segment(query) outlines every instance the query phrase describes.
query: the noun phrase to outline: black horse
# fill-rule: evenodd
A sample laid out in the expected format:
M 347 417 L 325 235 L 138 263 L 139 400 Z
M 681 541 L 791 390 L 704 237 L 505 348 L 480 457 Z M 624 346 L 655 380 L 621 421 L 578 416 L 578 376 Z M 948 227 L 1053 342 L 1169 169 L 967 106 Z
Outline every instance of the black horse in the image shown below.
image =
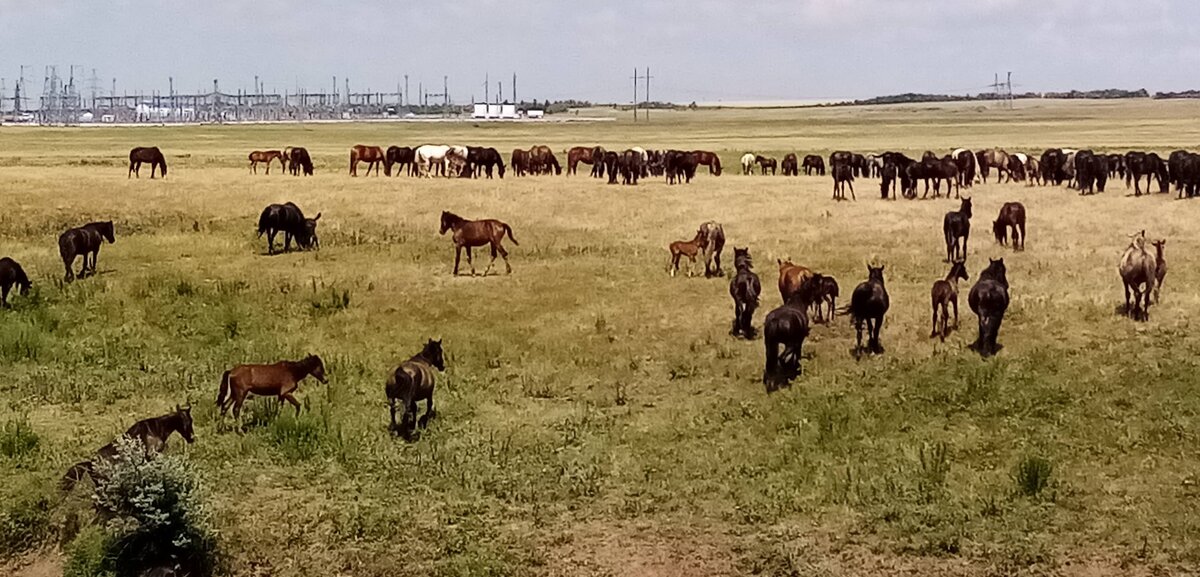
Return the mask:
M 731 280 L 729 291 L 734 301 L 735 314 L 730 335 L 736 336 L 742 336 L 748 339 L 754 339 L 756 332 L 752 325 L 753 315 L 758 306 L 761 289 L 760 279 L 753 269 L 752 259 L 748 248 L 738 248 L 734 248 L 736 274 Z
M 134 147 L 129 154 L 129 177 L 136 176 L 140 177 L 140 167 L 142 163 L 150 163 L 152 166 L 151 178 L 153 179 L 157 168 L 161 176 L 165 177 L 167 173 L 167 166 L 163 153 L 156 147 Z
M 768 393 L 789 385 L 792 379 L 801 374 L 800 364 L 803 344 L 810 332 L 808 309 L 815 299 L 818 290 L 822 283 L 821 274 L 815 274 L 803 281 L 799 289 L 781 306 L 768 313 L 764 321 L 765 363 L 763 382 Z
M 8 296 L 13 286 L 17 286 L 21 295 L 27 295 L 32 285 L 21 265 L 14 260 L 8 257 L 0 258 L 0 308 L 8 308 Z
M 110 244 L 115 242 L 113 225 L 112 221 L 90 223 L 81 227 L 70 229 L 61 234 L 59 238 L 60 255 L 63 261 L 65 270 L 65 282 L 71 282 L 75 277 L 72 267 L 76 257 L 83 256 L 84 261 L 78 276 L 83 277 L 96 272 L 96 262 L 102 241 L 107 240 Z
M 1041 173 L 1041 179 L 1044 184 L 1053 183 L 1060 186 L 1062 182 L 1069 179 L 1065 171 L 1066 157 L 1062 149 L 1056 148 L 1048 149 L 1041 155 L 1039 166 Z
M 405 167 L 407 167 L 407 176 L 415 176 L 417 170 L 414 149 L 410 147 L 389 146 L 385 152 L 384 169 L 385 176 L 392 176 L 392 171 L 395 170 L 395 175 L 398 176 L 405 172 Z
M 637 185 L 639 177 L 644 176 L 646 170 L 644 163 L 644 159 L 641 153 L 631 149 L 623 152 L 620 157 L 618 165 L 622 180 L 622 184 L 627 185 Z M 615 182 L 615 177 L 610 175 L 610 183 Z
M 313 176 L 313 164 L 309 153 L 306 148 L 300 147 L 292 147 L 289 152 L 288 165 L 288 169 L 291 175 L 296 176 Z
M 946 213 L 944 217 L 943 228 L 947 256 L 945 262 L 949 263 L 957 259 L 965 260 L 967 256 L 967 247 L 970 231 L 970 220 L 972 216 L 972 203 L 971 198 L 962 198 L 959 210 Z
M 505 174 L 506 168 L 501 155 L 495 148 L 487 147 L 468 147 L 468 162 L 474 171 L 473 176 L 478 177 L 481 172 L 489 179 L 492 179 L 495 170 L 498 174 L 499 178 L 503 179 Z
M 665 176 L 668 184 L 685 183 L 689 183 L 695 175 L 698 164 L 697 154 L 694 152 L 687 152 L 676 150 L 669 150 L 664 155 L 663 159 Z M 610 180 L 610 183 L 615 181 Z
M 979 318 L 979 332 L 977 340 L 970 347 L 984 357 L 993 356 L 1003 347 L 996 342 L 1004 315 L 1009 304 L 1008 283 L 1006 276 L 1006 269 L 1003 258 L 996 260 L 989 259 L 989 265 L 980 275 L 978 280 L 969 293 L 969 307 Z
M 266 232 L 268 236 L 268 254 L 275 254 L 274 243 L 275 237 L 278 232 L 283 232 L 285 236 L 284 252 L 290 251 L 290 243 L 294 238 L 299 248 L 303 249 L 318 248 L 319 242 L 316 233 L 317 222 L 321 216 L 321 212 L 313 219 L 307 219 L 295 204 L 289 202 L 282 205 L 278 204 L 271 204 L 263 210 L 259 218 L 257 234 L 259 238 Z
M 442 341 L 429 339 L 420 352 L 398 366 L 393 372 L 385 384 L 385 393 L 388 398 L 391 418 L 391 430 L 409 440 L 413 440 L 418 421 L 417 416 L 417 403 L 422 400 L 426 400 L 426 412 L 419 420 L 419 427 L 425 428 L 429 420 L 436 415 L 433 404 L 433 395 L 437 372 L 445 372 Z M 400 425 L 396 423 L 397 403 L 403 410 Z
M 862 341 L 864 322 L 867 328 L 868 338 L 867 351 L 873 354 L 880 354 L 884 352 L 879 336 L 884 317 L 890 306 L 890 299 L 884 283 L 884 266 L 874 267 L 868 265 L 868 280 L 858 285 L 853 291 L 850 304 L 839 312 L 843 314 L 849 313 L 855 325 L 857 336 L 855 356 L 859 357 L 864 349 Z
M 802 161 L 802 169 L 806 175 L 811 175 L 815 174 L 820 176 L 824 176 L 826 171 L 824 159 L 820 156 L 811 154 L 805 156 Z
M 1104 191 L 1109 174 L 1108 159 L 1105 155 L 1096 155 L 1090 150 L 1079 150 L 1075 156 L 1075 168 L 1077 185 L 1081 195 L 1088 195 Z

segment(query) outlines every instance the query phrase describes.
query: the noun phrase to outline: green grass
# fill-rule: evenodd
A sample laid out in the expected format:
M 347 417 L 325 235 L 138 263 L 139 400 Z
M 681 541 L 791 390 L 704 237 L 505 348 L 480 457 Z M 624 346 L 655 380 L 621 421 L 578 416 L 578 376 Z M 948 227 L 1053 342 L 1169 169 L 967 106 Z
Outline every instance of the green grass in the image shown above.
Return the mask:
M 1032 152 L 1053 145 L 1170 150 L 1200 141 L 1196 102 L 1021 103 L 1013 114 L 966 105 L 662 113 L 650 124 L 405 124 L 0 130 L 0 254 L 21 261 L 37 288 L 0 316 L 0 423 L 23 416 L 39 439 L 37 455 L 19 462 L 0 458 L 0 474 L 23 494 L 48 493 L 62 472 L 135 422 L 191 400 L 198 441 L 171 445 L 195 464 L 209 490 L 222 545 L 237 574 L 471 575 L 480 574 L 878 574 L 882 565 L 937 575 L 1043 573 L 1081 564 L 1116 571 L 1182 573 L 1200 563 L 1200 522 L 1191 511 L 1197 497 L 1197 339 L 1189 323 L 1200 306 L 1196 203 L 1127 196 L 1122 184 L 1088 199 L 1066 189 L 978 185 L 968 268 L 974 280 L 987 257 L 1005 256 L 1013 295 L 996 359 L 984 360 L 967 350 L 976 322 L 961 296 L 961 328 L 944 342 L 929 339 L 929 284 L 945 275 L 940 225 L 950 201 L 881 202 L 872 181 L 857 181 L 858 203 L 832 204 L 826 178 L 740 177 L 733 165 L 746 149 L 769 154 L 997 146 Z M 767 396 L 761 384 L 762 343 L 731 340 L 727 281 L 667 277 L 666 246 L 709 218 L 722 221 L 732 246 L 750 246 L 765 290 L 756 325 L 777 304 L 774 261 L 786 257 L 837 277 L 846 299 L 872 258 L 884 262 L 893 304 L 883 331 L 886 356 L 853 360 L 853 329 L 844 319 L 813 329 L 802 376 L 791 389 Z M 671 188 L 656 179 L 636 188 L 610 187 L 583 177 L 458 181 L 347 177 L 343 157 L 351 143 L 408 144 L 443 141 L 486 144 L 506 151 L 535 144 L 708 148 L 720 151 L 730 174 Z M 325 358 L 330 384 L 302 383 L 303 414 L 257 399 L 247 405 L 243 435 L 213 406 L 221 373 L 236 363 L 297 359 L 310 352 Z M 448 369 L 438 376 L 437 417 L 415 444 L 389 434 L 383 381 L 430 337 L 444 339 Z M 521 246 L 509 246 L 515 274 L 453 278 L 451 241 L 435 229 L 441 210 L 509 221 Z M 1116 265 L 1128 231 L 1169 237 L 1170 275 L 1147 324 L 1114 314 L 1122 299 Z M 269 256 L 253 228 L 263 205 L 288 200 L 321 217 L 321 251 Z M 97 276 L 64 286 L 55 238 L 66 227 L 101 218 L 115 220 L 117 243 L 102 247 Z M 247 150 L 305 144 L 318 161 L 315 178 L 249 176 L 243 161 Z M 1015 254 L 992 243 L 988 225 L 1001 204 L 1016 199 L 1029 209 L 1029 250 Z M 132 145 L 162 146 L 172 167 L 165 181 L 127 180 L 122 159 Z M 1030 454 L 1053 466 L 1025 479 Z

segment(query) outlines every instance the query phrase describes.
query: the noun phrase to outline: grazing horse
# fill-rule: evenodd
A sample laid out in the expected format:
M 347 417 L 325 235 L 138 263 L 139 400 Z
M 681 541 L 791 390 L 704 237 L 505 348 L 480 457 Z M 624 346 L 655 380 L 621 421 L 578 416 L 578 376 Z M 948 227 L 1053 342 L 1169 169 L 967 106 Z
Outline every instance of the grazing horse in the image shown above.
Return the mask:
M 693 152 L 687 152 L 675 150 L 670 150 L 664 156 L 664 171 L 666 178 L 668 184 L 689 183 L 695 175 L 698 164 L 698 154 Z
M 956 197 L 960 198 L 958 186 L 958 163 L 949 155 L 940 160 L 934 159 L 922 160 L 923 175 L 926 179 L 927 185 L 925 193 L 922 198 L 926 198 L 928 191 L 928 181 L 933 179 L 934 198 L 940 197 L 940 185 L 943 180 L 947 185 L 947 197 L 948 199 L 953 188 Z
M 644 151 L 640 153 L 638 150 L 630 149 L 622 153 L 618 162 L 618 166 L 622 179 L 622 185 L 637 185 L 639 177 L 643 176 L 646 172 Z
M 1178 185 L 1178 198 L 1194 198 L 1200 191 L 1200 154 L 1187 153 L 1185 157 L 1179 160 L 1177 171 L 1172 171 L 1172 178 L 1176 178 Z
M 1170 153 L 1167 162 L 1169 178 L 1169 183 L 1175 185 L 1177 193 L 1182 197 L 1183 184 L 1180 178 L 1182 171 L 1182 163 L 1184 159 L 1188 157 L 1191 153 L 1185 150 L 1180 149 Z
M 1012 245 L 1014 250 L 1024 250 L 1026 235 L 1025 229 L 1026 221 L 1025 207 L 1020 202 L 1007 202 L 1001 207 L 998 218 L 993 223 L 993 229 L 996 241 L 1003 245 L 1008 246 L 1008 229 L 1012 228 Z
M 815 273 L 809 268 L 795 264 L 789 259 L 787 260 L 777 259 L 779 270 L 778 286 L 782 301 L 786 302 L 798 291 L 805 281 L 812 277 Z
M 417 403 L 422 400 L 426 400 L 426 411 L 419 421 L 419 427 L 424 429 L 432 418 L 436 416 L 433 400 L 436 371 L 445 372 L 445 366 L 441 340 L 429 339 L 421 351 L 399 365 L 389 377 L 385 385 L 385 393 L 388 398 L 392 431 L 401 435 L 406 439 L 412 440 L 418 424 L 417 415 Z M 399 427 L 396 421 L 396 410 L 398 400 L 403 408 L 402 418 Z
M 1164 238 L 1151 242 L 1156 250 L 1156 282 L 1154 290 L 1153 299 L 1155 303 L 1160 303 L 1161 290 L 1167 271 L 1167 263 L 1164 255 L 1165 245 L 1168 241 Z M 0 278 L 2 278 L 2 269 L 0 269 Z M 0 260 L 0 265 L 2 265 L 3 260 Z
M 1076 153 L 1074 162 L 1077 185 L 1081 195 L 1088 195 L 1103 191 L 1108 177 L 1107 157 L 1102 155 L 1096 155 L 1090 150 L 1081 150 Z
M 151 177 L 149 178 L 154 179 L 156 168 L 162 177 L 167 176 L 167 166 L 164 155 L 157 147 L 134 147 L 129 154 L 129 176 L 136 176 L 140 178 L 140 166 L 144 163 L 151 163 Z
M 979 278 L 971 290 L 968 298 L 969 306 L 979 319 L 979 330 L 977 339 L 970 347 L 984 357 L 994 356 L 1003 347 L 996 342 L 1004 315 L 1009 304 L 1009 285 L 1006 275 L 1006 268 L 1002 257 L 1001 259 L 989 259 L 989 266 L 980 273 Z
M 755 155 L 755 162 L 760 166 L 760 174 L 766 176 L 769 169 L 771 174 L 776 176 L 778 163 L 776 159 L 771 157 L 766 157 L 759 155 Z
M 1135 196 L 1141 196 L 1140 181 L 1144 175 L 1146 179 L 1146 194 L 1150 193 L 1151 182 L 1153 178 L 1158 178 L 1161 193 L 1169 192 L 1169 180 L 1168 167 L 1156 153 L 1147 153 L 1132 151 L 1125 155 L 1126 177 L 1127 188 L 1131 182 L 1135 190 Z
M 475 276 L 471 248 L 490 245 L 491 253 L 491 260 L 484 274 L 485 277 L 490 271 L 498 254 L 503 258 L 508 275 L 513 271 L 507 257 L 508 253 L 501 244 L 506 233 L 513 244 L 519 246 L 509 225 L 499 220 L 489 219 L 474 221 L 466 219 L 444 210 L 441 215 L 439 234 L 443 235 L 448 231 L 452 231 L 452 238 L 455 246 L 456 254 L 453 275 L 458 276 L 461 252 L 465 248 L 472 276 Z
M 1039 163 L 1034 157 L 1025 153 L 1018 153 L 1010 154 L 1010 161 L 1014 166 L 1019 165 L 1022 178 L 1027 181 L 1027 186 L 1031 186 L 1040 181 L 1041 177 Z
M 713 152 L 701 150 L 692 151 L 696 166 L 708 166 L 710 175 L 719 176 L 722 174 L 722 168 L 719 156 Z M 690 181 L 690 176 L 688 180 Z
M 10 291 L 14 285 L 18 287 L 19 291 L 22 296 L 27 295 L 32 285 L 21 265 L 14 260 L 8 257 L 0 258 L 0 308 L 9 308 L 8 297 Z
M 349 174 L 354 177 L 358 176 L 357 167 L 360 162 L 367 162 L 367 170 L 366 175 L 370 176 L 372 167 L 375 169 L 376 176 L 378 176 L 380 166 L 384 164 L 386 159 L 386 155 L 383 149 L 377 146 L 356 145 L 350 150 L 349 169 Z
M 250 163 L 249 168 L 252 173 L 257 174 L 257 165 L 260 163 L 266 163 L 266 174 L 269 174 L 272 163 L 277 159 L 281 165 L 281 170 L 285 172 L 287 167 L 286 158 L 283 152 L 279 150 L 269 150 L 267 151 L 254 151 L 249 154 L 248 157 Z
M 852 199 L 856 201 L 853 185 L 854 177 L 853 167 L 849 164 L 842 163 L 833 165 L 831 170 L 834 183 L 833 188 L 833 199 L 839 201 L 844 200 L 845 188 L 848 186 L 852 196 Z
M 484 173 L 488 179 L 492 179 L 494 170 L 498 170 L 498 174 L 500 179 L 504 178 L 506 168 L 502 156 L 495 148 L 489 147 L 468 147 L 469 152 L 468 157 L 469 163 L 473 170 L 473 176 L 479 176 L 480 170 Z
M 1006 176 L 1009 181 L 1013 180 L 1013 176 L 1009 169 L 1009 156 L 1003 149 L 994 149 L 983 150 L 976 152 L 978 163 L 981 169 L 984 182 L 985 184 L 988 176 L 989 169 L 995 168 L 997 172 L 997 184 L 1003 181 Z
M 287 163 L 288 170 L 292 176 L 297 176 L 301 175 L 308 176 L 313 176 L 313 164 L 310 155 L 306 148 L 300 147 L 289 147 L 285 153 L 285 159 Z
M 763 375 L 763 382 L 768 393 L 790 385 L 790 381 L 801 374 L 802 345 L 810 332 L 809 320 L 807 311 L 815 300 L 817 291 L 821 283 L 820 275 L 814 275 L 803 283 L 797 292 L 781 306 L 767 314 L 764 324 L 765 364 Z
M 399 176 L 405 172 L 410 176 L 414 176 L 416 171 L 416 167 L 414 150 L 410 147 L 389 146 L 385 152 L 384 171 L 385 176 L 392 176 L 393 169 L 395 169 L 395 176 Z
M 959 187 L 964 187 L 971 188 L 978 172 L 978 161 L 974 153 L 968 149 L 963 148 L 959 148 L 952 151 L 951 156 L 954 160 L 958 169 L 958 183 Z
M 958 329 L 959 323 L 958 294 L 958 280 L 970 280 L 964 260 L 954 260 L 945 279 L 936 280 L 931 289 L 932 323 L 930 338 L 938 336 L 944 341 L 949 332 L 949 310 L 952 305 L 954 313 L 954 328 Z M 939 310 L 941 314 L 939 323 Z
M 843 314 L 850 313 L 856 329 L 857 339 L 854 355 L 858 359 L 864 349 L 862 341 L 864 322 L 868 335 L 867 351 L 872 354 L 881 354 L 885 351 L 880 342 L 880 330 L 886 314 L 890 306 L 890 299 L 884 283 L 884 266 L 875 267 L 868 265 L 868 280 L 858 285 L 853 291 L 850 304 L 839 312 Z
M 704 235 L 704 243 L 702 247 L 702 257 L 705 262 L 705 278 L 725 276 L 721 264 L 721 257 L 726 240 L 722 225 L 715 221 L 706 221 L 700 225 L 699 230 Z
M 742 175 L 753 175 L 753 168 L 757 157 L 752 153 L 746 153 L 741 158 L 741 164 L 743 172 Z
M 263 396 L 276 396 L 281 404 L 285 401 L 293 404 L 297 417 L 300 413 L 301 405 L 293 394 L 302 380 L 310 375 L 323 384 L 327 383 L 324 363 L 320 357 L 311 354 L 298 361 L 282 361 L 272 364 L 251 364 L 239 365 L 223 373 L 216 402 L 223 417 L 232 405 L 235 420 L 240 417 L 242 407 L 248 394 Z
M 1119 272 L 1123 282 L 1125 294 L 1125 311 L 1136 320 L 1148 320 L 1148 309 L 1150 305 L 1151 297 L 1157 281 L 1157 266 L 1156 259 L 1148 253 L 1145 247 L 1145 230 L 1132 236 L 1130 244 L 1122 256 L 1119 265 Z M 1133 295 L 1132 307 L 1130 300 L 1131 291 Z
M 602 166 L 602 161 L 604 153 L 604 149 L 600 146 L 588 147 L 577 146 L 567 150 L 567 176 L 577 174 L 577 166 L 581 162 L 592 166 L 591 174 L 595 177 L 597 165 Z
M 821 176 L 825 176 L 825 161 L 821 156 L 809 154 L 805 156 L 802 161 L 802 167 L 806 175 L 811 175 L 815 174 Z
M 82 278 L 89 273 L 96 274 L 96 263 L 102 242 L 106 240 L 111 244 L 115 242 L 114 230 L 112 221 L 90 223 L 81 227 L 70 229 L 61 234 L 59 238 L 59 247 L 65 270 L 65 282 L 71 282 L 75 277 L 72 267 L 77 256 L 83 256 L 83 265 L 78 276 Z
M 729 291 L 734 303 L 734 317 L 730 334 L 734 336 L 742 336 L 748 339 L 754 339 L 756 332 L 752 325 L 753 315 L 759 304 L 759 299 L 761 292 L 761 286 L 759 277 L 753 270 L 753 262 L 748 248 L 735 248 L 734 249 L 736 275 L 731 279 Z
M 550 146 L 540 145 L 531 148 L 529 152 L 530 163 L 535 168 L 535 172 L 539 174 L 550 174 L 552 169 L 554 175 L 561 175 L 562 169 Z M 645 150 L 639 151 L 643 161 L 645 158 Z
M 167 448 L 169 438 L 174 433 L 178 433 L 189 445 L 195 441 L 190 405 L 183 407 L 176 405 L 175 410 L 163 416 L 141 420 L 132 425 L 120 438 L 128 438 L 137 442 L 145 451 L 147 455 L 163 453 Z M 64 492 L 68 492 L 87 475 L 96 481 L 98 476 L 95 466 L 97 461 L 114 462 L 118 456 L 116 444 L 117 438 L 98 449 L 92 459 L 77 463 L 70 467 L 60 481 L 60 489 Z
M 787 153 L 781 163 L 781 169 L 784 176 L 798 176 L 799 172 L 799 168 L 797 155 L 794 153 Z
M 530 168 L 529 151 L 522 149 L 514 149 L 511 154 L 510 163 L 513 169 L 515 176 L 520 177 L 531 173 Z
M 667 271 L 673 278 L 678 270 L 681 258 L 685 256 L 689 258 L 690 262 L 687 273 L 689 277 L 693 276 L 693 269 L 696 261 L 696 257 L 702 249 L 706 241 L 706 237 L 703 230 L 697 230 L 695 237 L 689 241 L 677 241 L 670 243 L 668 248 L 670 255 L 670 259 L 668 262 Z
M 1047 185 L 1051 183 L 1055 185 L 1061 185 L 1064 181 L 1068 179 L 1064 169 L 1066 162 L 1066 155 L 1062 149 L 1058 148 L 1052 148 L 1044 151 L 1041 156 L 1040 163 L 1041 178 L 1043 185 Z
M 288 202 L 282 205 L 278 204 L 271 204 L 262 211 L 258 223 L 257 235 L 260 239 L 265 232 L 268 236 L 268 254 L 275 254 L 274 243 L 277 232 L 283 232 L 285 236 L 284 252 L 290 251 L 290 244 L 294 238 L 299 248 L 306 250 L 319 247 L 319 243 L 316 233 L 317 224 L 321 216 L 320 212 L 313 218 L 309 219 L 305 217 L 301 209 L 293 203 Z
M 944 217 L 943 228 L 947 256 L 945 262 L 949 263 L 958 258 L 967 259 L 967 247 L 970 231 L 970 220 L 972 216 L 972 203 L 971 198 L 962 198 L 959 210 L 946 213 Z

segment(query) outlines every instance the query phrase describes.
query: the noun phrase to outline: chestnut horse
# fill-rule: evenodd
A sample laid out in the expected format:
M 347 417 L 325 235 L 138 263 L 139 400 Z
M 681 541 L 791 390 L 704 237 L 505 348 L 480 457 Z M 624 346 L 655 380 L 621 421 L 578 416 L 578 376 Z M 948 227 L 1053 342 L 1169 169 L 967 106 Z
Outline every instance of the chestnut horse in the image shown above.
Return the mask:
M 247 396 L 251 393 L 262 396 L 277 396 L 281 404 L 285 400 L 294 405 L 297 417 L 300 413 L 301 405 L 292 394 L 297 390 L 299 382 L 310 375 L 322 383 L 327 383 L 324 364 L 320 357 L 315 355 L 309 355 L 299 361 L 282 361 L 272 364 L 255 364 L 239 365 L 223 373 L 216 403 L 221 409 L 221 415 L 225 415 L 231 405 L 235 419 L 240 416 L 242 406 Z
M 801 266 L 795 264 L 790 260 L 776 260 L 779 267 L 779 274 L 778 285 L 781 298 L 785 303 L 798 291 L 805 281 L 814 275 L 814 272 L 809 268 Z
M 696 257 L 706 244 L 706 236 L 703 230 L 697 230 L 696 236 L 691 241 L 677 241 L 670 243 L 668 249 L 670 253 L 670 259 L 668 263 L 667 270 L 673 278 L 678 270 L 681 258 L 685 256 L 689 258 L 690 264 L 687 271 L 689 277 L 693 276 L 693 269 L 696 261 Z
M 386 157 L 384 150 L 380 147 L 376 146 L 356 145 L 351 149 L 350 158 L 349 172 L 351 176 L 358 176 L 357 167 L 360 162 L 366 162 L 368 166 L 366 175 L 369 176 L 373 167 L 378 177 L 380 166 L 385 163 Z
M 707 166 L 711 175 L 720 176 L 722 172 L 721 164 L 719 156 L 714 152 L 699 150 L 694 150 L 693 154 L 695 158 L 697 166 Z
M 491 253 L 491 260 L 484 274 L 485 277 L 490 271 L 498 253 L 504 260 L 507 274 L 511 274 L 512 269 L 507 258 L 508 253 L 501 244 L 505 234 L 514 244 L 519 246 L 509 225 L 499 220 L 489 219 L 471 221 L 449 212 L 442 211 L 439 234 L 443 235 L 448 231 L 452 231 L 452 236 L 456 251 L 454 273 L 456 277 L 459 273 L 459 267 L 462 251 L 465 247 L 472 277 L 475 273 L 471 251 L 472 247 L 490 245 Z
M 281 170 L 286 171 L 286 162 L 284 152 L 277 150 L 270 150 L 266 151 L 253 151 L 248 156 L 251 172 L 257 175 L 257 165 L 260 163 L 266 163 L 266 174 L 269 174 L 272 163 L 277 159 L 281 165 Z
M 601 146 L 589 147 L 582 147 L 578 146 L 570 149 L 567 153 L 567 175 L 577 174 L 577 167 L 580 162 L 593 166 L 591 173 L 594 177 L 597 172 L 597 167 L 603 167 L 602 161 L 605 151 Z
M 130 150 L 129 158 L 129 176 L 136 176 L 140 178 L 140 167 L 142 163 L 150 163 L 152 167 L 150 179 L 154 179 L 155 169 L 157 169 L 162 177 L 165 177 L 167 173 L 167 165 L 165 161 L 165 157 L 157 147 L 137 147 Z

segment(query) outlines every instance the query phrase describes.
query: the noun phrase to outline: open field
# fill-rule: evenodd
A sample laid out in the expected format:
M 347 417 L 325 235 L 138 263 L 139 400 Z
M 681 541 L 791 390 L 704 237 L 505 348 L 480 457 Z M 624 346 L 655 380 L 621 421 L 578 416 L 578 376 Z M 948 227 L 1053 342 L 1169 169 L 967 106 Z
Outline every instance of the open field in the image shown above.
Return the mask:
M 82 504 L 62 501 L 54 487 L 64 470 L 135 422 L 191 399 L 198 442 L 171 444 L 202 470 L 224 548 L 237 575 L 1115 575 L 1188 574 L 1200 567 L 1200 399 L 1196 389 L 1200 341 L 1190 324 L 1200 310 L 1200 205 L 1166 195 L 1132 198 L 1120 182 L 1095 197 L 1019 184 L 977 186 L 968 269 L 973 279 L 991 257 L 1005 256 L 1013 299 L 1000 336 L 1004 351 L 987 361 L 967 350 L 976 322 L 961 295 L 962 328 L 943 343 L 929 339 L 929 285 L 946 272 L 940 219 L 957 201 L 880 201 L 877 180 L 856 181 L 857 202 L 832 203 L 828 178 L 739 177 L 736 159 L 747 150 L 774 155 L 862 151 L 1003 147 L 1012 152 L 1067 146 L 1105 150 L 1197 148 L 1200 102 L 1022 102 L 1010 113 L 964 105 L 654 113 L 654 123 L 357 125 L 0 130 L 0 255 L 18 259 L 34 279 L 35 291 L 0 313 L 0 428 L 26 422 L 40 439 L 36 451 L 0 460 L 0 521 L 45 496 L 49 510 L 29 515 L 42 542 L 34 558 L 52 558 L 62 519 Z M 838 278 L 845 301 L 871 258 L 884 263 L 892 304 L 883 332 L 884 356 L 853 360 L 854 331 L 844 316 L 812 332 L 802 378 L 769 397 L 761 386 L 762 342 L 731 339 L 728 280 L 666 276 L 667 245 L 711 218 L 725 224 L 727 270 L 735 247 L 750 246 L 765 290 L 755 325 L 779 303 L 774 262 L 784 256 Z M 717 179 L 702 170 L 690 186 L 610 186 L 582 176 L 474 181 L 347 177 L 345 152 L 352 143 L 413 145 L 426 142 L 477 144 L 508 151 L 535 144 L 718 150 L 727 172 Z M 302 417 L 251 401 L 252 426 L 241 436 L 219 421 L 214 403 L 221 372 L 236 363 L 294 359 L 312 352 L 327 360 L 330 384 L 302 383 Z M 389 436 L 383 382 L 394 366 L 438 335 L 445 339 L 448 369 L 437 385 L 438 417 L 417 443 Z M 443 209 L 476 218 L 500 218 L 514 227 L 511 276 L 451 277 L 452 243 L 436 231 Z M 1148 323 L 1136 323 L 1115 313 L 1123 298 L 1116 265 L 1129 233 L 1145 228 L 1151 237 L 1166 237 L 1170 273 Z M 268 257 L 253 228 L 264 205 L 289 200 L 321 218 L 321 251 Z M 118 239 L 99 253 L 99 275 L 63 287 L 56 235 L 72 225 L 112 218 Z M 248 150 L 307 145 L 318 165 L 315 178 L 250 176 L 243 161 Z M 1029 250 L 1014 254 L 991 241 L 990 224 L 1001 204 L 1016 200 L 1029 209 Z M 127 150 L 157 144 L 171 165 L 167 180 L 125 179 Z M 1023 494 L 1016 470 L 1033 457 L 1052 464 L 1048 486 L 1035 495 Z

